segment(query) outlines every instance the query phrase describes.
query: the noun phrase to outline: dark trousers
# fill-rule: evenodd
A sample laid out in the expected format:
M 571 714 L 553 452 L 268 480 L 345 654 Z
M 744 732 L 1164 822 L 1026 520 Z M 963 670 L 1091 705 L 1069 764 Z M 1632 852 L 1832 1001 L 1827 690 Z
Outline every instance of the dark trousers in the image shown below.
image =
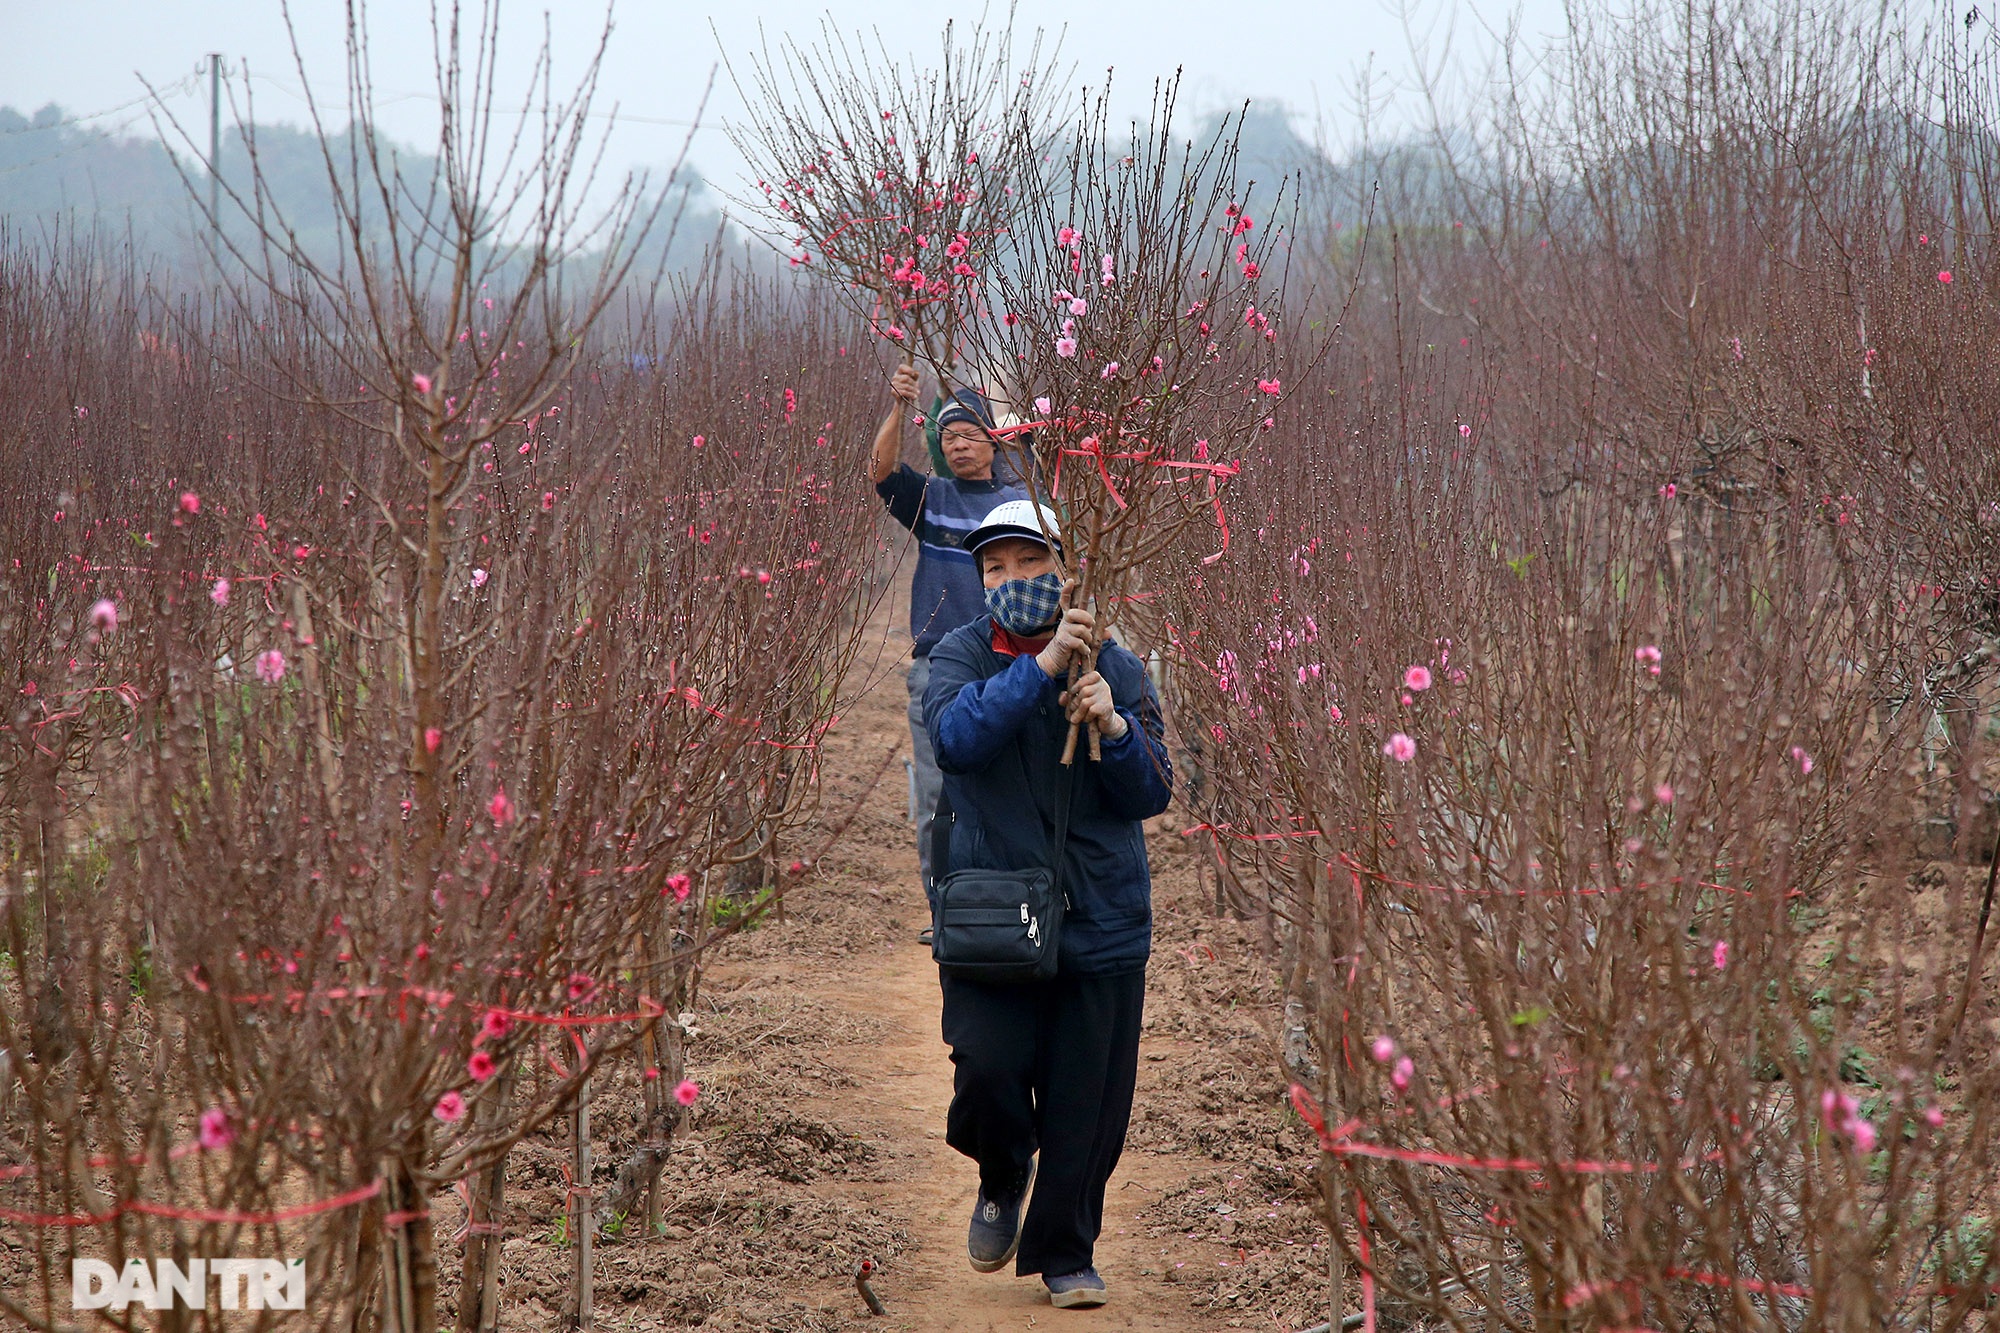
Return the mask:
M 1144 994 L 1144 970 L 1112 976 L 1060 976 L 1044 984 L 994 985 L 943 977 L 943 1031 L 955 1068 L 955 1093 L 947 1116 L 946 1143 L 978 1163 L 981 1184 L 990 1196 L 1016 1194 L 1036 1151 L 1040 1158 L 1017 1259 L 1016 1274 L 1066 1275 L 1092 1266 L 1094 1243 L 1101 1230 L 1106 1184 L 1122 1152 L 1132 1107 Z

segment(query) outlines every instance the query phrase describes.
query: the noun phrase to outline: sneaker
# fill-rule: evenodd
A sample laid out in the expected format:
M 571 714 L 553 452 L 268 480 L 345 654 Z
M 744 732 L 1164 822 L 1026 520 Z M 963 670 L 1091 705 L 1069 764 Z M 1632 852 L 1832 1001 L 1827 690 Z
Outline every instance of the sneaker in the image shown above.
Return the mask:
M 971 1266 L 978 1272 L 995 1272 L 1013 1260 L 1020 1244 L 1024 1201 L 1034 1176 L 1033 1162 L 1020 1189 L 1010 1197 L 999 1196 L 989 1197 L 983 1186 L 978 1193 L 968 1231 L 968 1253 Z
M 1059 1308 L 1085 1308 L 1103 1306 L 1108 1300 L 1108 1291 L 1104 1282 L 1092 1267 L 1079 1272 L 1045 1279 L 1052 1306 Z

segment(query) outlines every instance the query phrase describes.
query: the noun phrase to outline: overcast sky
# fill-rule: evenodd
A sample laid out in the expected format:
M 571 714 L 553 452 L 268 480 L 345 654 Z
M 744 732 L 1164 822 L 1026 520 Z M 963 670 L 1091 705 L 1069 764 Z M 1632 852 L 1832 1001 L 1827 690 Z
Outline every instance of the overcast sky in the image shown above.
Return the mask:
M 1016 31 L 1062 31 L 1063 64 L 1094 85 L 1109 66 L 1137 112 L 1156 77 L 1185 67 L 1184 102 L 1199 113 L 1253 97 L 1286 104 L 1309 137 L 1316 119 L 1336 147 L 1351 133 L 1355 76 L 1371 56 L 1378 75 L 1407 85 L 1414 66 L 1404 20 L 1390 0 L 1162 0 L 1085 4 L 1020 0 Z M 239 79 L 247 61 L 258 121 L 305 121 L 305 107 L 278 0 L 66 0 L 61 4 L 7 0 L 0 26 L 0 102 L 28 113 L 52 101 L 103 129 L 149 134 L 140 76 L 165 92 L 165 105 L 189 125 L 205 148 L 208 84 L 198 73 L 208 51 L 219 51 Z M 606 163 L 613 171 L 660 170 L 672 161 L 721 52 L 740 58 L 765 34 L 810 36 L 829 9 L 823 0 L 626 0 L 617 5 L 597 105 L 610 132 Z M 377 0 L 368 13 L 378 116 L 393 138 L 424 147 L 436 130 L 430 6 L 422 0 Z M 1561 0 L 1409 0 L 1421 8 L 1413 21 L 1435 60 L 1447 33 L 1460 66 L 1451 84 L 1462 93 L 1493 33 L 1514 17 L 1530 38 L 1562 27 Z M 554 7 L 514 0 L 503 11 L 502 60 L 510 90 L 525 84 L 525 62 L 549 17 L 559 78 L 573 81 L 601 29 L 603 6 L 572 1 Z M 830 10 L 847 30 L 879 30 L 893 52 L 934 53 L 947 15 L 976 20 L 978 9 L 842 0 Z M 338 0 L 293 0 L 293 17 L 306 57 L 306 76 L 332 99 L 336 123 L 345 123 L 341 59 L 344 10 Z M 722 74 L 691 150 L 696 168 L 726 187 L 741 167 L 718 127 L 742 106 Z M 1385 118 L 1406 124 L 1418 112 L 1407 95 Z

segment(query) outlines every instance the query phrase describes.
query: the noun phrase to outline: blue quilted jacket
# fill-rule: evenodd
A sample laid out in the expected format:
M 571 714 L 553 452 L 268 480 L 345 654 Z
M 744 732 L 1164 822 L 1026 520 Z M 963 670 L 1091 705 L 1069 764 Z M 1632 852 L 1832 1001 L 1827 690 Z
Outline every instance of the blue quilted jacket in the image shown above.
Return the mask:
M 1031 656 L 1011 658 L 993 649 L 991 616 L 983 616 L 947 634 L 932 650 L 923 711 L 951 810 L 948 862 L 933 873 L 966 868 L 1018 870 L 1049 865 L 1062 772 L 1060 756 L 1069 725 L 1057 700 L 1062 685 L 1046 676 Z M 1170 800 L 1172 775 L 1158 699 L 1139 659 L 1109 640 L 1099 652 L 1098 665 L 1129 728 L 1121 740 L 1101 743 L 1101 761 L 1092 763 L 1080 739 L 1062 885 L 1070 903 L 1062 934 L 1060 967 L 1074 974 L 1110 975 L 1144 967 L 1151 945 L 1150 875 L 1141 821 L 1164 810 Z

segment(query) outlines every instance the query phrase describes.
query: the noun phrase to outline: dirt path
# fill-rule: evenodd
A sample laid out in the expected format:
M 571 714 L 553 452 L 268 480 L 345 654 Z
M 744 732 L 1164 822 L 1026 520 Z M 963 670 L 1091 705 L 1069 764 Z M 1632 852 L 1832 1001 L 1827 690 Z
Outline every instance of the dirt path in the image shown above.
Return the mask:
M 849 1185 L 853 1199 L 904 1221 L 911 1247 L 886 1269 L 876 1287 L 891 1310 L 883 1329 L 993 1331 L 1051 1327 L 1052 1318 L 1066 1329 L 1200 1330 L 1210 1327 L 1161 1276 L 1164 1246 L 1148 1237 L 1140 1211 L 1148 1198 L 1186 1183 L 1186 1163 L 1128 1151 L 1111 1183 L 1097 1264 L 1114 1290 L 1113 1302 L 1097 1311 L 1052 1310 L 1039 1280 L 973 1271 L 965 1255 L 965 1234 L 976 1177 L 970 1162 L 944 1144 L 943 1127 L 952 1089 L 947 1049 L 938 1036 L 938 992 L 935 968 L 920 945 L 882 949 L 862 967 L 838 969 L 810 993 L 821 1002 L 872 1016 L 876 1043 L 841 1052 L 836 1061 L 855 1064 L 862 1086 L 852 1094 L 812 1098 L 813 1108 L 863 1122 L 890 1145 L 908 1168 L 894 1180 Z M 914 853 L 885 859 L 884 869 L 891 881 L 917 882 Z
M 792 1112 L 858 1131 L 887 1169 L 817 1186 L 859 1211 L 893 1219 L 908 1245 L 884 1264 L 875 1286 L 890 1312 L 868 1326 L 889 1330 L 1019 1330 L 1036 1328 L 1198 1330 L 1213 1327 L 1162 1274 L 1170 1266 L 1139 1213 L 1149 1199 L 1186 1184 L 1187 1163 L 1128 1150 L 1111 1182 L 1097 1264 L 1114 1290 L 1112 1303 L 1096 1311 L 1054 1311 L 1039 1280 L 972 1271 L 965 1254 L 965 1233 L 977 1177 L 971 1163 L 943 1143 L 943 1127 L 952 1089 L 948 1051 L 939 1035 L 939 997 L 935 967 L 915 937 L 925 918 L 913 833 L 907 823 L 902 764 L 894 762 L 867 815 L 857 821 L 802 911 L 752 944 L 748 952 L 792 955 L 727 960 L 714 974 L 716 991 L 767 993 L 776 982 L 817 1012 L 824 1033 L 855 1033 L 855 1040 L 830 1042 L 819 1059 L 834 1072 L 820 1090 L 794 1100 Z M 827 774 L 856 774 L 893 746 L 907 754 L 906 696 L 900 664 L 908 637 L 885 623 L 861 668 L 870 684 L 828 741 Z M 809 944 L 813 929 L 858 892 L 874 922 L 864 945 L 821 953 Z M 1142 1042 L 1142 1072 L 1149 1076 L 1161 1055 L 1150 1032 Z M 840 798 L 839 778 L 829 778 L 830 796 Z

